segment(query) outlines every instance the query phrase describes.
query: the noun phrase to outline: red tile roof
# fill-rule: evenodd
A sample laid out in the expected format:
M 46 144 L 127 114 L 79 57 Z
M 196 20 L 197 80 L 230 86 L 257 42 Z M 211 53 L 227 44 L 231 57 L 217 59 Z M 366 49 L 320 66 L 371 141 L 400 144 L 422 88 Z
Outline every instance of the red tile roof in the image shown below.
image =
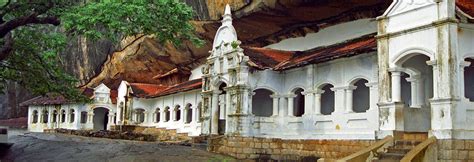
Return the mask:
M 456 4 L 459 9 L 460 9 L 465 13 L 471 16 L 472 17 L 474 17 L 474 1 L 472 0 L 456 0 Z
M 66 99 L 62 96 L 38 96 L 26 101 L 25 101 L 19 104 L 21 105 L 19 106 L 39 105 L 57 105 L 61 104 L 72 103 Z
M 151 98 L 164 96 L 181 92 L 184 92 L 197 89 L 201 89 L 202 87 L 202 79 L 198 78 L 200 79 L 196 79 L 181 83 L 170 87 L 163 91 L 157 93 L 147 97 Z
M 245 55 L 249 56 L 250 61 L 249 62 L 250 65 L 257 68 L 262 69 L 267 69 L 275 67 L 277 65 L 282 62 L 291 58 L 294 52 L 277 50 L 264 48 L 250 47 L 243 47 Z
M 137 97 L 146 97 L 160 92 L 168 88 L 167 86 L 153 84 L 139 83 L 129 83 L 130 86 L 132 90 L 132 94 Z
M 253 48 L 244 48 L 244 54 L 250 57 L 249 65 L 254 67 L 258 69 L 270 69 L 278 71 L 281 71 L 304 66 L 310 64 L 315 64 L 329 61 L 334 60 L 340 58 L 349 57 L 357 55 L 377 51 L 377 43 L 374 37 L 375 35 L 372 34 L 351 40 L 341 43 L 329 46 L 321 47 L 306 51 L 295 51 L 297 52 L 275 50 L 271 49 Z

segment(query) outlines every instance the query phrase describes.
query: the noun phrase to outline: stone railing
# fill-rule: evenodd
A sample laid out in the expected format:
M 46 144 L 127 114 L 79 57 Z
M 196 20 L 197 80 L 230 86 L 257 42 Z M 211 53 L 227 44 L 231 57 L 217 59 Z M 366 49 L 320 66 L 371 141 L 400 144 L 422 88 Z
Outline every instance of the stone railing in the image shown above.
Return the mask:
M 388 136 L 383 139 L 366 148 L 359 151 L 341 159 L 337 160 L 337 162 L 357 162 L 366 161 L 369 157 L 372 154 L 380 148 L 386 144 L 390 142 L 393 142 L 393 138 L 392 136 Z
M 401 160 L 401 162 L 414 162 L 423 161 L 424 156 L 425 154 L 425 150 L 432 144 L 436 142 L 436 138 L 435 137 L 431 137 L 419 144 L 414 148 L 409 151 Z

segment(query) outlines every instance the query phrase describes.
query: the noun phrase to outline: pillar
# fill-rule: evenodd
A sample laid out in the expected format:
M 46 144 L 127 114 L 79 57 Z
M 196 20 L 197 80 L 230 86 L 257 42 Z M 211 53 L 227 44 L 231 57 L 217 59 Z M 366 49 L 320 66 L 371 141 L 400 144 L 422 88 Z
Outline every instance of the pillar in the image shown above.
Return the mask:
M 279 104 L 278 106 L 279 102 L 279 96 L 277 95 L 271 95 L 271 97 L 273 100 L 273 109 L 272 116 L 278 116 L 278 110 Z
M 418 75 L 412 75 L 414 76 L 410 76 L 410 78 L 407 78 L 407 81 L 410 82 L 411 86 L 411 96 L 412 104 L 409 106 L 412 108 L 421 108 L 423 104 L 422 102 L 424 97 L 423 92 L 424 94 L 423 89 L 422 81 Z
M 314 96 L 314 102 L 315 100 L 314 106 L 315 104 L 314 114 L 319 115 L 321 115 L 321 95 L 325 92 L 322 90 L 317 90 L 319 91 L 315 93 Z
M 392 71 L 391 73 L 392 91 L 392 102 L 401 102 L 401 72 L 397 71 Z
M 345 103 L 344 98 L 345 94 L 345 87 L 338 87 L 336 88 L 331 88 L 332 92 L 333 90 L 334 92 L 335 101 L 334 110 L 335 108 L 334 113 L 344 112 L 346 108 L 345 107 Z
M 346 108 L 345 112 L 348 113 L 352 113 L 353 111 L 353 90 L 354 90 L 358 87 L 354 86 L 348 86 L 345 90 L 346 104 Z
M 288 103 L 285 97 L 281 96 L 279 99 L 279 108 L 283 108 L 279 111 L 279 116 L 281 117 L 285 116 L 286 113 L 287 115 L 287 109 L 284 108 L 287 107 L 287 103 Z
M 188 113 L 189 109 L 186 105 L 186 108 L 185 106 L 182 112 L 183 116 L 182 114 L 182 119 L 183 123 L 187 123 L 187 115 L 189 112 Z
M 315 92 L 303 92 L 303 93 L 305 100 L 304 115 L 310 114 L 314 114 L 313 109 L 314 111 L 314 101 L 313 99 L 315 98 L 314 95 Z
M 296 97 L 296 95 L 292 94 L 291 94 L 287 96 L 288 100 L 288 107 L 287 105 L 288 110 L 287 112 L 289 113 L 286 115 L 290 116 L 294 116 L 294 97 Z
M 218 129 L 219 113 L 218 108 L 219 100 L 218 102 L 220 91 L 214 91 L 212 95 L 211 113 L 211 134 L 216 135 L 218 134 Z

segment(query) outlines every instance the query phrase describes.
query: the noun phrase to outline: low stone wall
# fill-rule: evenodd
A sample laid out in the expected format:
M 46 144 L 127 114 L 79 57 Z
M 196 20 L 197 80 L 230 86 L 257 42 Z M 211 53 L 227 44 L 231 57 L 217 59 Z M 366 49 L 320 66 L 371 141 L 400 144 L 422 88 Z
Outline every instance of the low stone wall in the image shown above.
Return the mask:
M 437 140 L 437 151 L 438 161 L 474 161 L 474 140 Z
M 233 136 L 220 136 L 216 137 L 211 137 L 208 150 L 214 152 L 229 155 L 241 159 L 254 159 L 291 160 L 314 159 L 324 158 L 327 159 L 336 159 L 344 157 L 371 145 L 377 141 L 373 140 L 287 140 L 272 138 L 245 137 Z

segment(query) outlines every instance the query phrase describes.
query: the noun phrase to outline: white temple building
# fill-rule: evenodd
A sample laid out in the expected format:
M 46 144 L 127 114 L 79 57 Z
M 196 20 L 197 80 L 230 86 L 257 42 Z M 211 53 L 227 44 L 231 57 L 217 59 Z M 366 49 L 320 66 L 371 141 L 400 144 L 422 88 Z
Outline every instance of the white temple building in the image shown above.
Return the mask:
M 366 140 L 373 141 L 403 133 L 421 133 L 440 140 L 474 140 L 474 67 L 471 63 L 474 59 L 474 15 L 467 14 L 473 12 L 462 10 L 454 0 L 395 0 L 388 10 L 376 19 L 360 19 L 327 27 L 304 37 L 290 38 L 263 48 L 240 46 L 238 35 L 233 25 L 230 7 L 226 7 L 221 26 L 218 30 L 207 61 L 200 70 L 193 70 L 199 78 L 170 87 L 137 83 L 123 81 L 116 93 L 102 84 L 94 89 L 94 102 L 89 104 L 62 103 L 57 105 L 52 99 L 42 103 L 40 97 L 26 103 L 29 107 L 29 131 L 58 128 L 107 130 L 114 125 L 133 125 L 171 129 L 187 133 L 191 136 L 208 135 L 218 135 L 289 140 Z

